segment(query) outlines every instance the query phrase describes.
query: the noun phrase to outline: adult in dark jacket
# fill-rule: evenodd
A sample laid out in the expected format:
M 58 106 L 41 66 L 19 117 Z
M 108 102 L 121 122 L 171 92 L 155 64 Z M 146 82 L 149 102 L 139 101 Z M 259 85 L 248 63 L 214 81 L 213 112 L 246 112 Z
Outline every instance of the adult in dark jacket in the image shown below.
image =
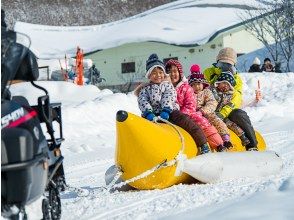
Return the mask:
M 260 63 L 261 65 L 261 63 L 258 57 L 255 57 L 255 58 L 252 65 L 251 65 L 249 70 L 247 71 L 250 72 L 261 72 Z
M 265 57 L 264 62 L 262 66 L 261 71 L 268 72 L 273 72 L 273 66 L 271 62 L 270 58 L 266 58 Z

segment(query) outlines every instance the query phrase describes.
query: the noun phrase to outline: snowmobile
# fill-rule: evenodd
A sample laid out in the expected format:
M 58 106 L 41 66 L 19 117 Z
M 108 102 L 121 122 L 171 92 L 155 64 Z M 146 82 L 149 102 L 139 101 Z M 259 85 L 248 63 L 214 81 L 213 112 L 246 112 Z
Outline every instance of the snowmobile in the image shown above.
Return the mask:
M 43 197 L 42 205 L 43 219 L 61 219 L 61 210 L 60 191 L 65 189 L 65 179 L 63 167 L 63 157 L 60 150 L 60 147 L 63 140 L 61 110 L 61 103 L 56 103 L 52 104 L 46 89 L 34 83 L 37 79 L 39 75 L 36 59 L 33 53 L 29 50 L 30 40 L 26 35 L 20 34 L 2 27 L 1 41 L 1 124 L 1 215 L 6 218 L 13 219 L 27 219 L 27 215 L 24 207 Z M 9 89 L 9 84 L 20 81 L 29 81 L 35 87 L 43 91 L 44 95 L 38 98 L 37 105 L 31 106 L 26 98 L 22 96 L 11 96 Z M 45 126 L 48 134 L 44 135 L 41 124 Z M 56 135 L 55 126 L 59 131 L 59 135 Z

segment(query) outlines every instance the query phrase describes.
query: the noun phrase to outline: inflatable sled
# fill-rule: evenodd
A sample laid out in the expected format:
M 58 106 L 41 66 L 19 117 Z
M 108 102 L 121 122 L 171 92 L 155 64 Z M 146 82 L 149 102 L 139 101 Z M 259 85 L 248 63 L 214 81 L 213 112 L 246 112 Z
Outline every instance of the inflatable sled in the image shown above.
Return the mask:
M 177 126 L 164 123 L 154 123 L 131 113 L 124 111 L 118 111 L 116 117 L 117 122 L 116 127 L 117 131 L 116 144 L 115 165 L 120 168 L 122 174 L 120 178 L 124 181 L 129 180 L 153 168 L 153 171 L 143 177 L 128 183 L 128 184 L 137 189 L 162 189 L 171 186 L 175 184 L 192 182 L 196 180 L 203 182 L 214 182 L 221 180 L 233 178 L 226 175 L 221 175 L 214 170 L 221 170 L 228 165 L 226 161 L 235 160 L 236 163 L 241 160 L 244 165 L 239 169 L 241 170 L 251 164 L 255 167 L 255 163 L 249 163 L 257 158 L 263 161 L 258 164 L 258 171 L 261 176 L 269 174 L 260 172 L 263 168 L 268 168 L 267 166 L 275 157 L 279 161 L 281 161 L 275 153 L 249 152 L 243 152 L 244 156 L 240 155 L 236 156 L 236 152 L 246 151 L 242 145 L 240 139 L 231 131 L 231 139 L 233 146 L 232 152 L 216 153 L 211 153 L 207 155 L 198 155 L 197 147 L 191 136 L 183 129 Z M 216 166 L 211 174 L 203 177 L 201 165 L 206 165 L 212 159 L 208 157 L 212 157 Z M 267 148 L 264 140 L 260 134 L 256 132 L 258 143 L 258 150 L 263 151 Z M 181 150 L 187 159 L 183 160 L 178 159 L 176 163 L 166 166 L 167 163 L 175 160 Z M 272 173 L 277 172 L 281 166 L 281 162 L 277 162 L 276 167 L 272 169 Z M 193 169 L 193 161 L 197 161 L 198 157 L 201 159 Z M 220 157 L 213 157 L 217 155 L 227 155 Z M 183 137 L 184 141 L 181 141 L 180 135 Z M 233 172 L 238 174 L 238 170 Z

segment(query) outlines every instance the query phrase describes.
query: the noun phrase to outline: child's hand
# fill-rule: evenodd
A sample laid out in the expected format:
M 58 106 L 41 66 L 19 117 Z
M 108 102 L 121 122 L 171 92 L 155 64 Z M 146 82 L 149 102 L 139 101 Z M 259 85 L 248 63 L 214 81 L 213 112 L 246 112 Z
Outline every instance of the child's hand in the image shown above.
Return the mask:
M 146 116 L 146 119 L 150 121 L 153 121 L 156 116 L 155 115 L 153 112 L 149 112 Z
M 160 114 L 160 118 L 167 120 L 169 119 L 169 116 L 170 114 L 166 112 L 162 111 Z
M 259 90 L 255 90 L 255 93 L 256 97 L 255 98 L 256 102 L 257 102 L 261 101 L 262 97 L 261 91 L 258 89 Z
M 172 110 L 169 108 L 163 108 L 162 112 L 160 113 L 160 117 L 163 119 L 168 120 L 171 112 Z

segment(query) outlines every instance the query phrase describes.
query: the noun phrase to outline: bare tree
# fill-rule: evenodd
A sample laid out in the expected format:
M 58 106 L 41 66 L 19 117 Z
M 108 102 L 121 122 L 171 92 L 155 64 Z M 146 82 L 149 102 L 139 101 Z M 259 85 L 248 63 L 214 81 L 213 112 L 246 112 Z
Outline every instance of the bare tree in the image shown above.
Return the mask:
M 282 60 L 286 62 L 287 71 L 290 71 L 290 62 L 293 55 L 294 49 L 294 0 L 281 0 L 277 1 L 267 0 L 262 0 L 259 4 L 254 6 L 247 10 L 245 12 L 241 17 L 243 19 L 246 29 L 255 36 L 258 40 L 262 42 L 272 57 L 275 62 Z

